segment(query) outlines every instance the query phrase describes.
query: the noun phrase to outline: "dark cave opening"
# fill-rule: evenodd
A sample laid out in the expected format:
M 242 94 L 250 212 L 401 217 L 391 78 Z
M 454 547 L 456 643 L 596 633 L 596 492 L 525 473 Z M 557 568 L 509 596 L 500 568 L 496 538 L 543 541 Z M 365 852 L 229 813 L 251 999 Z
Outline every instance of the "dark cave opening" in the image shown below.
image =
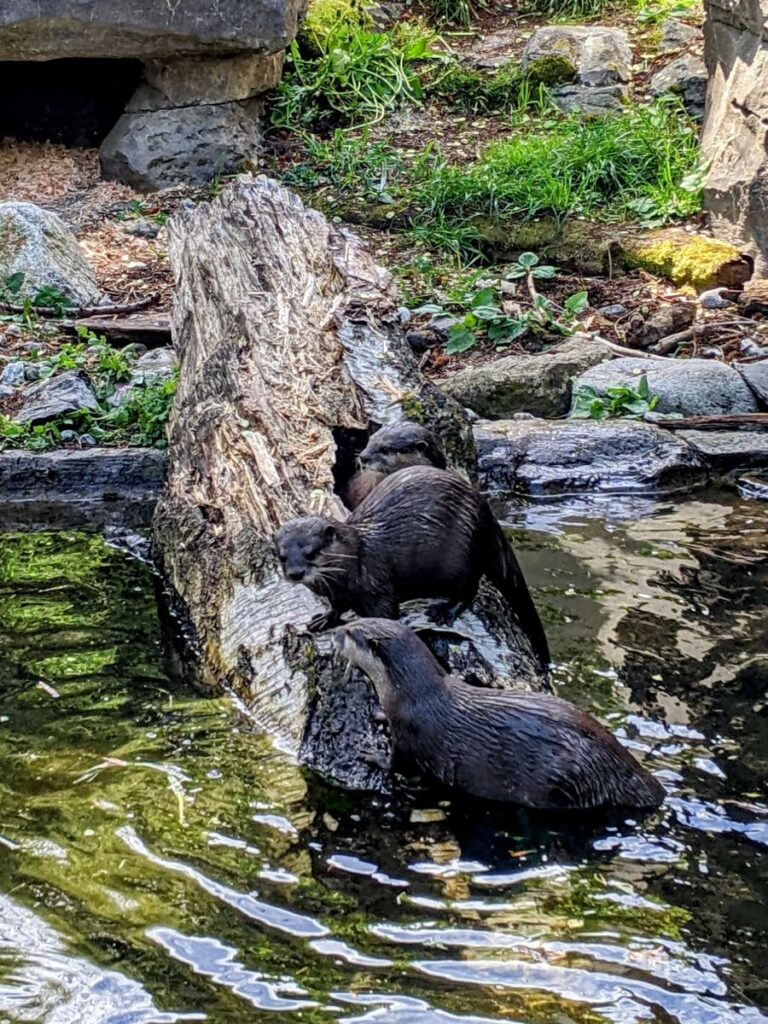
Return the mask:
M 62 59 L 47 61 L 0 61 L 0 138 L 11 138 L 21 141 L 55 142 L 74 147 L 89 147 L 99 145 L 114 126 L 140 81 L 143 68 L 142 61 L 129 59 Z

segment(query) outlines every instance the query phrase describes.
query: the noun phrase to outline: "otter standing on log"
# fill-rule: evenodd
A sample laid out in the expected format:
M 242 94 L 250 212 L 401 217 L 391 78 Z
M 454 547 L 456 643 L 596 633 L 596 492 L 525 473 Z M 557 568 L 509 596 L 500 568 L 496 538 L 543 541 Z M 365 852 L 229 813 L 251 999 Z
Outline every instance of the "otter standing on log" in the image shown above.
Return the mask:
M 449 675 L 413 631 L 401 624 L 384 619 L 361 619 L 335 629 L 334 643 L 342 656 L 370 677 L 390 726 L 395 758 L 428 773 L 441 782 L 480 798 L 514 803 L 540 810 L 619 808 L 649 809 L 660 806 L 665 790 L 598 721 L 564 700 L 545 694 L 522 694 L 467 685 L 459 676 Z
M 452 472 L 419 465 L 386 477 L 352 513 L 345 523 L 321 517 L 304 517 L 287 522 L 276 534 L 277 554 L 286 578 L 302 583 L 331 602 L 330 613 L 314 618 L 309 627 L 316 631 L 338 623 L 340 615 L 350 609 L 364 617 L 399 618 L 400 602 L 420 598 L 444 598 L 449 604 L 448 612 L 455 617 L 468 607 L 475 597 L 481 577 L 485 575 L 506 600 L 543 666 L 549 664 L 549 650 L 543 627 L 516 558 L 486 501 L 470 484 Z
M 434 435 L 427 429 L 412 421 L 404 420 L 398 423 L 381 428 L 373 434 L 359 458 L 361 470 L 353 476 L 347 485 L 344 497 L 347 508 L 354 509 L 387 476 L 401 469 L 419 465 L 429 465 L 442 469 L 446 468 L 446 459 Z

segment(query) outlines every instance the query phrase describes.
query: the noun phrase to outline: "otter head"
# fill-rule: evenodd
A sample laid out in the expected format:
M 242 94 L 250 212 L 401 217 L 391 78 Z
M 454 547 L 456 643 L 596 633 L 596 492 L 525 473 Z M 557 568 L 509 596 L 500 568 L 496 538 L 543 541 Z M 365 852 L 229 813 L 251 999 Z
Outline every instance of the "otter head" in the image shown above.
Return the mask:
M 410 466 L 427 465 L 442 469 L 446 468 L 446 460 L 433 434 L 425 428 L 411 421 L 401 422 L 381 429 L 374 434 L 359 457 L 360 464 L 364 469 L 389 474 Z
M 446 672 L 413 630 L 397 621 L 372 618 L 355 620 L 336 628 L 333 633 L 333 642 L 340 655 L 352 665 L 361 669 L 370 679 L 384 708 L 404 699 L 420 699 L 425 684 L 437 686 Z
M 322 585 L 325 576 L 329 557 L 339 540 L 338 533 L 339 524 L 329 519 L 318 516 L 296 518 L 286 523 L 275 535 L 275 544 L 277 556 L 284 576 L 292 582 L 300 582 L 312 589 Z

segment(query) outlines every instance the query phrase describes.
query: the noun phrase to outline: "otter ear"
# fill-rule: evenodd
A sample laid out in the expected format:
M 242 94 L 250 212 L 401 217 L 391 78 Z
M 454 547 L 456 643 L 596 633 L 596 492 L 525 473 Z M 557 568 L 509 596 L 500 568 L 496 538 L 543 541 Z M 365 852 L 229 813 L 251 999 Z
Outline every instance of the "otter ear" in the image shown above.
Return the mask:
M 336 536 L 336 527 L 332 524 L 327 524 L 324 530 L 324 539 L 328 541 L 333 540 Z
M 425 451 L 428 446 L 426 440 L 420 439 L 416 441 L 415 446 L 417 450 Z

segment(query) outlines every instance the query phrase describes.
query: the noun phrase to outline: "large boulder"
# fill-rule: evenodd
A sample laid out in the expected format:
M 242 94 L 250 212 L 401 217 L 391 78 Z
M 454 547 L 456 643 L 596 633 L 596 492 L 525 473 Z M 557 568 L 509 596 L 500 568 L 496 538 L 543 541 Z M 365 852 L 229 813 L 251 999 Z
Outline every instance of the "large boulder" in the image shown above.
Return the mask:
M 486 418 L 505 418 L 521 412 L 551 418 L 565 416 L 570 405 L 572 380 L 611 356 L 605 345 L 587 335 L 576 335 L 572 338 L 540 355 L 514 355 L 495 360 L 490 365 L 465 368 L 441 384 L 444 390 L 464 406 Z
M 54 287 L 77 305 L 94 305 L 98 300 L 100 294 L 95 275 L 72 233 L 58 216 L 31 203 L 8 202 L 0 204 L 0 284 L 18 274 L 23 275 L 23 281 L 17 293 L 20 298 L 32 298 L 43 287 Z
M 181 3 L 167 0 L 4 0 L 0 7 L 0 60 L 31 60 L 64 58 L 123 57 L 144 59 L 244 52 L 273 53 L 284 49 L 295 36 L 298 17 L 306 4 L 301 0 L 185 0 Z
M 702 460 L 692 448 L 672 432 L 640 421 L 615 420 L 604 423 L 577 421 L 550 422 L 534 419 L 479 422 L 474 428 L 481 485 L 487 490 L 497 493 L 552 494 L 575 493 L 648 493 L 688 487 L 706 480 L 706 471 Z
M 143 191 L 156 191 L 182 181 L 192 184 L 206 184 L 218 173 L 230 172 L 255 159 L 261 139 L 259 117 L 262 107 L 259 99 L 244 102 L 206 104 L 123 114 L 102 145 L 100 155 L 102 172 L 105 178 L 119 180 Z
M 755 256 L 758 273 L 768 272 L 768 0 L 706 0 L 705 59 L 710 79 L 702 141 L 702 162 L 709 167 L 705 188 L 705 203 L 717 233 Z
M 598 115 L 621 109 L 623 99 L 627 97 L 627 84 L 631 78 L 632 52 L 627 34 L 624 30 L 597 26 L 565 26 L 553 25 L 538 29 L 528 42 L 522 56 L 523 70 L 541 75 L 556 62 L 563 68 L 563 78 L 572 82 L 554 89 L 551 95 L 555 104 L 565 111 L 579 110 L 588 115 Z
M 757 412 L 758 408 L 756 398 L 739 373 L 723 363 L 702 359 L 652 359 L 625 357 L 592 368 L 580 376 L 573 384 L 574 395 L 580 388 L 589 387 L 603 397 L 609 388 L 625 384 L 636 388 L 642 375 L 646 375 L 650 394 L 658 397 L 656 413 L 689 416 Z

